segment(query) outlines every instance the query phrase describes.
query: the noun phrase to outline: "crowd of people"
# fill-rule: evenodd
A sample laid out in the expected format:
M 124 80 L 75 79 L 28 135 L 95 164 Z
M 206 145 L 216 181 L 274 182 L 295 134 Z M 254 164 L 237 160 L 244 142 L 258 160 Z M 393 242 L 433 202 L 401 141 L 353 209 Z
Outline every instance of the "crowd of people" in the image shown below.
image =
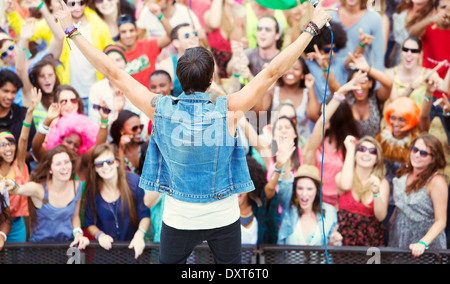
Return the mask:
M 208 100 L 225 118 L 227 97 L 257 86 L 264 73 L 274 74 L 270 64 L 303 34 L 312 35 L 300 56 L 293 59 L 285 69 L 253 104 L 235 97 L 233 106 L 245 112 L 234 127 L 254 189 L 236 191 L 238 198 L 217 196 L 222 202 L 211 202 L 222 214 L 210 228 L 234 226 L 226 208 L 239 208 L 240 243 L 245 244 L 265 244 L 396 247 L 410 249 L 414 256 L 420 256 L 428 248 L 447 249 L 448 197 L 449 188 L 445 172 L 450 133 L 450 0 L 321 0 L 331 17 L 330 27 L 317 28 L 313 22 L 314 8 L 308 1 L 298 1 L 288 9 L 276 9 L 266 0 L 10 0 L 5 0 L 0 35 L 0 249 L 8 242 L 34 242 L 65 241 L 84 249 L 94 239 L 108 251 L 114 241 L 128 241 L 138 258 L 148 241 L 159 243 L 165 236 L 176 237 L 172 227 L 182 226 L 177 211 L 200 209 L 186 206 L 189 196 L 181 194 L 180 201 L 169 194 L 148 190 L 141 185 L 167 165 L 155 160 L 167 157 L 155 152 L 155 145 L 170 155 L 175 170 L 189 172 L 189 167 L 202 167 L 208 153 L 203 145 L 197 149 L 198 161 L 188 160 L 181 150 L 165 144 L 160 130 L 173 127 L 168 121 L 183 120 L 183 115 L 172 112 L 172 105 L 184 105 L 185 96 L 197 95 L 193 78 L 181 73 L 191 69 L 180 58 L 193 55 L 188 51 L 201 47 L 209 51 L 214 59 L 213 77 L 204 79 L 209 96 L 200 95 L 194 100 Z M 242 161 L 227 160 L 224 155 L 219 177 L 232 180 L 238 188 Z M 203 192 L 201 181 L 207 177 L 173 173 L 173 182 L 187 182 L 193 191 Z M 444 142 L 428 132 L 433 118 L 438 118 L 445 134 Z M 107 63 L 89 51 L 81 37 L 110 59 Z M 192 142 L 174 128 L 171 138 L 181 145 Z M 165 98 L 147 99 L 141 88 Z M 113 70 L 120 70 L 139 83 L 140 88 L 123 76 Z M 69 11 L 73 25 L 69 25 L 63 11 Z M 203 110 L 187 108 L 194 114 Z M 166 120 L 155 120 L 158 115 Z

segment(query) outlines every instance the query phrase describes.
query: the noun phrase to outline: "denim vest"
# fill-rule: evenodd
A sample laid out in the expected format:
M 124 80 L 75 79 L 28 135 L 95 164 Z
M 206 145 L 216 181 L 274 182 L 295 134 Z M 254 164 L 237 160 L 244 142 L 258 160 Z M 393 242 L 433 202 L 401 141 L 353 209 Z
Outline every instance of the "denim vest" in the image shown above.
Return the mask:
M 177 98 L 166 96 L 158 95 L 154 121 L 154 130 L 150 138 L 139 186 L 146 191 L 159 191 L 181 201 L 196 203 L 203 203 L 216 201 L 228 197 L 233 194 L 248 192 L 254 190 L 254 185 L 250 177 L 247 163 L 243 148 L 238 136 L 231 136 L 228 129 L 228 121 L 227 114 L 228 110 L 226 97 L 218 97 L 213 105 L 210 100 L 209 94 L 199 92 L 187 96 L 184 92 Z

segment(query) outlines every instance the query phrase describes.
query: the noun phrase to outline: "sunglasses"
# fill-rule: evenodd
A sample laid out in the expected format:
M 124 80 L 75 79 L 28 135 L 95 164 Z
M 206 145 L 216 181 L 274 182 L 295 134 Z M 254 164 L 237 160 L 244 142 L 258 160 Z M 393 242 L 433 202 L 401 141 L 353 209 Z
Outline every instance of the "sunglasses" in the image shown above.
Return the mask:
M 79 6 L 83 6 L 86 5 L 86 2 L 82 0 L 78 1 L 73 1 L 67 2 L 67 6 L 70 7 L 75 7 L 77 3 Z
M 417 147 L 413 146 L 411 146 L 411 150 L 413 154 L 414 152 L 414 154 L 418 152 L 419 152 L 421 157 L 425 158 L 429 155 L 433 155 L 432 154 L 427 152 L 428 151 L 423 150 L 419 150 Z
M 139 128 L 141 131 L 142 131 L 144 127 L 144 124 L 139 124 L 141 125 L 136 125 L 131 128 L 132 133 L 133 132 L 137 132 Z
M 14 50 L 15 46 L 13 43 L 12 45 L 11 45 L 6 49 L 8 50 L 6 50 L 2 53 L 1 54 L 1 59 L 4 59 L 8 54 L 8 52 Z
M 330 53 L 331 49 L 330 47 L 326 47 L 322 49 L 325 54 L 326 54 Z M 337 53 L 339 49 L 337 47 L 333 47 L 333 53 Z
M 94 162 L 94 166 L 97 168 L 101 168 L 103 167 L 105 163 L 109 166 L 113 165 L 115 161 L 115 158 L 111 158 L 106 160 L 100 161 L 98 161 Z
M 199 36 L 198 35 L 197 31 L 193 31 L 192 33 L 184 33 L 184 38 L 187 39 L 189 38 L 191 34 L 195 37 Z
M 77 98 L 73 98 L 69 99 L 63 99 L 59 101 L 60 105 L 66 105 L 69 101 L 73 104 L 77 104 L 78 102 Z
M 103 112 L 103 113 L 107 115 L 111 113 L 111 109 L 110 109 L 106 107 L 101 107 L 101 106 L 97 104 L 93 104 L 93 109 L 98 110 L 99 112 L 100 108 Z
M 262 31 L 263 29 L 267 32 L 270 32 L 274 29 L 270 27 L 262 27 L 258 26 L 257 29 L 257 31 Z
M 370 153 L 368 154 L 376 155 L 377 153 L 377 149 L 375 147 L 369 148 L 363 145 L 361 145 L 357 147 L 357 151 L 360 152 L 364 153 L 364 152 L 368 151 Z
M 402 47 L 402 51 L 408 53 L 406 52 L 411 51 L 411 53 L 420 53 L 420 49 L 416 49 L 404 47 Z

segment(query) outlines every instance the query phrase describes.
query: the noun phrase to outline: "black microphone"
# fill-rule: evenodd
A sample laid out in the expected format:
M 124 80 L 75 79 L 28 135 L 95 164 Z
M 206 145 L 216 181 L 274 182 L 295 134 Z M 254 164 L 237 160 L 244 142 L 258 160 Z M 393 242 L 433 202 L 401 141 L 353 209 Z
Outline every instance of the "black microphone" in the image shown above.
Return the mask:
M 319 3 L 319 0 L 309 0 L 310 4 L 315 8 Z M 325 25 L 326 26 L 331 30 L 331 26 L 328 21 L 327 21 Z

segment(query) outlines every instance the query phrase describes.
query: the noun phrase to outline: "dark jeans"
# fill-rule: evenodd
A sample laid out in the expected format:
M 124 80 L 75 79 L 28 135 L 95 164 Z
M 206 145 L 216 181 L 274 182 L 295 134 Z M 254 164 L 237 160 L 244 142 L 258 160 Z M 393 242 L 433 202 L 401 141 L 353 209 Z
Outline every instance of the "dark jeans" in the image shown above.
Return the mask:
M 167 226 L 163 221 L 161 230 L 160 251 L 159 259 L 161 264 L 185 264 L 187 259 L 195 247 L 200 243 L 206 240 L 214 258 L 216 264 L 241 264 L 241 235 L 240 220 L 238 220 L 230 225 L 218 228 L 205 230 L 180 230 Z

